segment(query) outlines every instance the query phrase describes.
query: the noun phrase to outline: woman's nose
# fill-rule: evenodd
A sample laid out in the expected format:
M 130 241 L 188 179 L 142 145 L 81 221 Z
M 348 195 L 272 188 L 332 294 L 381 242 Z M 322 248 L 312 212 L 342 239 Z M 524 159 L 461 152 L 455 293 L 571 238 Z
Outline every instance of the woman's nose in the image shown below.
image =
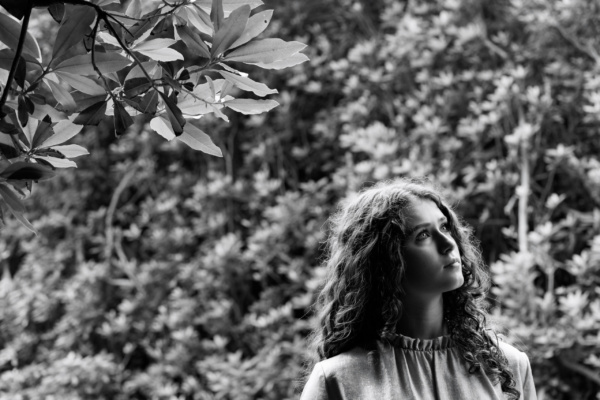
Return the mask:
M 447 254 L 453 251 L 456 244 L 452 236 L 448 233 L 439 232 L 438 244 L 438 248 L 441 254 Z

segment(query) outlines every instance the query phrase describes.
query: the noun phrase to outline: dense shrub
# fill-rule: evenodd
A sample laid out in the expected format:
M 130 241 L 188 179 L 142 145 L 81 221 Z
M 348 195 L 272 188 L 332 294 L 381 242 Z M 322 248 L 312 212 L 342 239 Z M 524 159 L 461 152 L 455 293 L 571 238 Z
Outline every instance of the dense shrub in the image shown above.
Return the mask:
M 599 90 L 594 30 L 600 14 L 594 1 L 425 1 L 284 0 L 266 2 L 277 10 L 272 27 L 280 37 L 309 43 L 310 64 L 263 78 L 279 89 L 279 107 L 266 116 L 232 117 L 228 128 L 206 119 L 207 131 L 225 151 L 222 162 L 155 139 L 139 126 L 117 141 L 103 126 L 80 137 L 92 155 L 80 161 L 80 169 L 38 187 L 30 202 L 29 217 L 40 233 L 36 237 L 12 221 L 0 232 L 3 272 L 0 301 L 0 390 L 16 398 L 197 399 L 296 399 L 295 384 L 301 379 L 315 291 L 323 274 L 320 260 L 327 219 L 338 200 L 373 181 L 401 176 L 426 175 L 442 186 L 479 237 L 495 283 L 490 299 L 495 324 L 518 346 L 529 354 L 540 399 L 597 399 L 600 363 L 600 233 Z

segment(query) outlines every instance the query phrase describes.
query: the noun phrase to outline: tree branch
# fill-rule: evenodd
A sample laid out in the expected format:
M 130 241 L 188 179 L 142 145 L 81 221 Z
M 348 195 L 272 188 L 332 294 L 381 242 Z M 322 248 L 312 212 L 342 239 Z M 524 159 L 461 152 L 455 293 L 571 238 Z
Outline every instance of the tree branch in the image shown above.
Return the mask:
M 0 99 L 0 119 L 4 118 L 6 115 L 3 110 L 5 104 L 8 97 L 8 93 L 12 84 L 22 53 L 27 32 L 31 14 L 32 8 L 32 0 L 27 0 L 28 6 L 26 11 L 24 17 L 21 28 L 19 39 L 15 53 L 15 56 L 12 62 L 11 69 L 1 98 Z

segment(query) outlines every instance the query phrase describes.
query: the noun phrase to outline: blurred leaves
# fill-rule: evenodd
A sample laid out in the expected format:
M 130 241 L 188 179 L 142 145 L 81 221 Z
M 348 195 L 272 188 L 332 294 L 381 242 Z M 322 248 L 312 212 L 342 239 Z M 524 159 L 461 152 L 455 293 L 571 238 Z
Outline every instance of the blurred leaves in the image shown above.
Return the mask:
M 597 134 L 600 84 L 594 59 L 581 52 L 596 45 L 599 11 L 593 2 L 480 2 L 475 0 L 420 2 L 334 0 L 302 2 L 279 0 L 270 28 L 287 41 L 306 43 L 310 62 L 275 76 L 253 71 L 252 80 L 266 85 L 257 87 L 246 79 L 244 63 L 199 83 L 188 93 L 181 93 L 177 107 L 188 120 L 178 137 L 156 93 L 133 83 L 124 86 L 125 98 L 156 111 L 149 126 L 166 140 L 135 124 L 118 140 L 101 124 L 93 134 L 73 136 L 71 125 L 52 124 L 55 134 L 34 147 L 79 145 L 90 149 L 90 156 L 78 159 L 78 170 L 37 185 L 28 215 L 38 236 L 9 220 L 0 235 L 0 265 L 5 266 L 0 291 L 0 391 L 17 395 L 112 399 L 297 399 L 307 351 L 306 338 L 314 321 L 312 305 L 324 272 L 320 265 L 327 224 L 337 202 L 378 179 L 425 175 L 441 186 L 480 241 L 493 276 L 492 313 L 498 328 L 530 357 L 540 399 L 596 399 L 600 333 L 600 146 Z M 175 16 L 184 15 L 201 33 L 209 35 L 235 10 L 233 1 L 223 1 L 223 12 L 209 16 L 212 0 L 181 6 Z M 526 251 L 518 251 L 518 204 L 521 193 L 522 143 L 531 169 L 527 214 Z M 233 99 L 244 86 L 263 92 L 277 87 L 280 106 L 265 114 L 273 100 Z M 35 139 L 37 118 L 22 130 L 16 115 L 11 120 L 23 145 Z M 181 140 L 221 153 L 223 158 L 200 159 Z M 252 40 L 221 54 L 241 56 Z M 203 36 L 180 35 L 188 45 Z M 144 76 L 133 66 L 128 81 Z M 147 69 L 152 74 L 162 68 L 148 60 Z M 228 112 L 229 105 L 247 111 L 247 115 Z M 568 34 L 567 41 L 552 25 L 559 24 Z M 222 117 L 231 120 L 227 128 L 219 123 Z M 180 76 L 178 70 L 169 72 L 169 80 Z M 77 148 L 68 147 L 64 152 L 77 155 Z M 206 61 L 209 55 L 199 50 L 198 57 Z M 189 69 L 190 81 L 199 77 Z M 144 27 L 131 33 L 143 36 Z

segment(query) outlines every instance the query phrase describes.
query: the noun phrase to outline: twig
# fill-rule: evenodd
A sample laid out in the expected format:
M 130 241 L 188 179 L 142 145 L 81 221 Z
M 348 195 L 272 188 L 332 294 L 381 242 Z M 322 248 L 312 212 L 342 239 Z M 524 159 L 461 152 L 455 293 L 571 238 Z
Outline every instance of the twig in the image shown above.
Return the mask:
M 107 12 L 107 16 L 112 19 L 126 32 L 131 36 L 133 37 L 133 35 L 129 29 L 120 21 L 114 16 L 112 14 L 108 13 Z
M 480 4 L 480 15 L 477 22 L 482 32 L 482 38 L 483 42 L 489 50 L 500 57 L 505 60 L 508 59 L 508 55 L 506 51 L 501 48 L 490 39 L 488 33 L 487 25 L 483 16 L 482 4 Z
M 12 84 L 22 53 L 27 32 L 31 14 L 32 8 L 32 0 L 27 0 L 28 5 L 24 17 L 21 28 L 19 39 L 7 81 L 1 98 L 0 99 L 0 119 L 5 117 L 7 115 L 3 112 L 3 108 L 8 97 L 8 93 Z
M 588 57 L 592 60 L 596 62 L 596 64 L 600 64 L 600 55 L 589 46 L 586 48 L 567 32 L 563 27 L 556 23 L 550 25 L 559 32 L 562 38 L 571 44 L 577 50 L 584 55 Z
M 120 196 L 127 187 L 137 171 L 137 167 L 135 164 L 122 178 L 113 194 L 112 198 L 106 213 L 105 222 L 105 235 L 106 239 L 105 254 L 105 259 L 109 262 L 114 248 L 114 236 L 113 223 L 114 215 Z
M 527 212 L 530 189 L 529 153 L 529 138 L 521 137 L 519 144 L 519 148 L 521 160 L 521 182 L 517 192 L 518 198 L 518 233 L 519 251 L 522 253 L 528 253 L 528 240 L 527 236 L 528 230 Z
M 559 361 L 564 367 L 580 374 L 600 385 L 600 376 L 592 370 L 581 365 L 577 363 L 566 360 L 564 357 L 559 357 Z

